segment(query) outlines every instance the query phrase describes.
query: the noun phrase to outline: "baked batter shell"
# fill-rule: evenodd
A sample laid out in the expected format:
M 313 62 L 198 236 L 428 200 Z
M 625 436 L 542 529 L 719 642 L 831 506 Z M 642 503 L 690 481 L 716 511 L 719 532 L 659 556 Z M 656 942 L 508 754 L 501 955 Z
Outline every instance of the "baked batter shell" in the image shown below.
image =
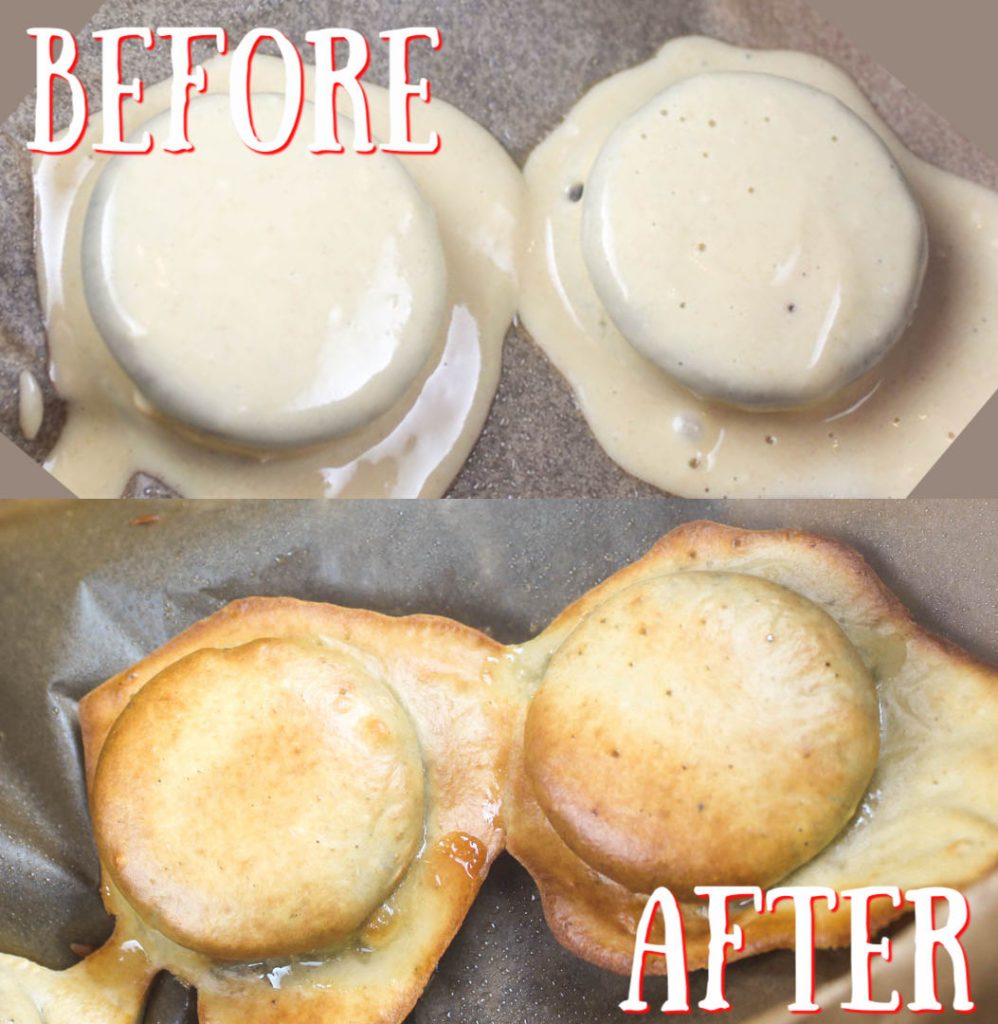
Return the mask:
M 881 712 L 881 756 L 859 814 L 822 853 L 781 881 L 781 885 L 825 885 L 837 890 L 868 885 L 944 885 L 963 889 L 998 865 L 998 794 L 993 783 L 998 767 L 998 671 L 921 628 L 857 552 L 836 541 L 790 530 L 756 532 L 705 522 L 691 522 L 668 533 L 643 558 L 619 571 L 567 608 L 540 636 L 521 648 L 508 672 L 528 700 L 542 680 L 548 659 L 577 625 L 611 596 L 642 579 L 695 569 L 751 574 L 779 583 L 824 608 L 841 626 L 862 657 L 878 686 Z M 595 870 L 570 850 L 539 806 L 524 764 L 522 729 L 514 750 L 507 808 L 508 849 L 531 873 L 539 888 L 546 918 L 557 939 L 573 953 L 604 968 L 626 974 L 631 970 L 636 928 L 648 894 L 632 891 Z M 744 928 L 745 944 L 730 960 L 795 945 L 793 905 L 786 901 L 765 916 L 732 905 L 730 919 Z M 708 930 L 703 901 L 682 904 L 689 969 L 706 965 Z M 816 906 L 815 935 L 818 948 L 842 947 L 850 942 L 848 906 L 831 913 L 821 901 Z M 905 912 L 877 899 L 871 905 L 871 929 L 879 929 Z M 664 973 L 664 959 L 652 956 L 646 963 L 649 973 Z

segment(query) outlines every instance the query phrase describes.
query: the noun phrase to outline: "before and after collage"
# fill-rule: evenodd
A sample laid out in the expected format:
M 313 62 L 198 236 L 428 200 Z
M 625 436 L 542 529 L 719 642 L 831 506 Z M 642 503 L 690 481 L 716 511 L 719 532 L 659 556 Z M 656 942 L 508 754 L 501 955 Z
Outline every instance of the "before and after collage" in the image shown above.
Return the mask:
M 998 131 L 991 116 L 998 72 L 988 57 L 998 15 L 976 0 L 189 0 L 17 0 L 0 12 L 0 682 L 0 1024 L 611 1024 L 630 1015 L 753 1024 L 998 1020 Z

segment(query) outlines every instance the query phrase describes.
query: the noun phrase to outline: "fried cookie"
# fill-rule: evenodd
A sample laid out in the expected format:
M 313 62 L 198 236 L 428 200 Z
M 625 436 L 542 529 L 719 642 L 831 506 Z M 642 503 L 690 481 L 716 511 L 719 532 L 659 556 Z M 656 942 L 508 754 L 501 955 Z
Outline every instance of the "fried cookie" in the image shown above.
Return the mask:
M 507 802 L 508 850 L 526 866 L 538 884 L 548 922 L 561 944 L 585 959 L 621 973 L 629 973 L 639 916 L 653 887 L 670 886 L 681 903 L 690 969 L 706 965 L 708 924 L 694 885 L 822 885 L 839 891 L 874 884 L 967 886 L 998 864 L 998 795 L 993 787 L 998 721 L 998 674 L 949 643 L 924 632 L 855 551 L 833 541 L 792 531 L 752 532 L 704 522 L 687 524 L 666 535 L 645 557 L 614 575 L 563 612 L 540 636 L 506 655 L 503 674 L 524 698 Z M 795 945 L 793 909 L 785 902 L 765 916 L 735 904 L 730 920 L 744 929 L 745 945 L 736 957 Z M 849 912 L 817 905 L 815 927 L 817 947 L 843 946 L 849 943 Z M 878 928 L 904 911 L 873 903 L 871 925 Z M 647 969 L 662 972 L 665 962 L 654 957 Z
M 402 618 L 286 599 L 257 598 L 233 603 L 86 696 L 80 710 L 93 823 L 103 874 L 102 896 L 117 925 L 107 946 L 66 973 L 28 967 L 2 971 L 55 1023 L 75 1021 L 91 990 L 109 1005 L 94 1011 L 92 1024 L 137 1020 L 149 979 L 164 968 L 197 989 L 199 1019 L 203 1024 L 402 1020 L 411 1009 L 469 907 L 504 839 L 498 815 L 512 710 L 491 681 L 491 668 L 502 649 L 483 634 L 445 619 L 425 616 Z M 120 977 L 94 977 L 91 960 L 120 963 Z M 56 1012 L 48 1010 L 50 992 L 67 992 Z

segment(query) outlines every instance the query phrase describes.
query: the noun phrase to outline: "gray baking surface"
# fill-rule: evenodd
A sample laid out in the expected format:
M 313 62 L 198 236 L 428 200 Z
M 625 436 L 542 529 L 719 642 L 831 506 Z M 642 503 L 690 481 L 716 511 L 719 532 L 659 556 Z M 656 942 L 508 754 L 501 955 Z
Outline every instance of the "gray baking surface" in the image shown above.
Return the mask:
M 61 968 L 73 962 L 70 943 L 99 944 L 110 928 L 97 895 L 97 865 L 88 823 L 76 718 L 77 700 L 90 689 L 228 601 L 250 594 L 288 595 L 374 609 L 389 614 L 428 612 L 453 616 L 508 643 L 524 641 L 544 627 L 565 605 L 616 569 L 642 554 L 664 532 L 687 519 L 707 517 L 752 528 L 795 527 L 831 535 L 856 547 L 922 622 L 987 660 L 998 660 L 993 582 L 998 576 L 998 502 L 689 502 L 661 499 L 628 501 L 404 502 L 83 502 L 46 505 L 6 503 L 0 509 L 0 948 Z M 626 979 L 589 966 L 561 949 L 548 934 L 531 879 L 510 857 L 502 855 L 409 1023 L 453 1021 L 465 1024 L 597 1024 L 623 1019 L 616 1005 L 626 996 Z M 778 952 L 737 964 L 728 971 L 732 1024 L 793 999 L 793 955 Z M 179 1024 L 185 994 L 177 985 L 162 985 L 146 1020 Z M 817 958 L 820 979 L 834 978 L 849 968 L 846 953 L 822 953 Z M 665 998 L 663 979 L 651 979 L 646 992 L 653 1005 Z M 692 979 L 696 999 L 704 984 L 702 971 Z M 144 526 L 135 519 L 159 516 Z
M 384 28 L 423 23 L 439 26 L 444 46 L 437 55 L 413 46 L 412 72 L 432 79 L 434 95 L 453 103 L 488 128 L 520 163 L 590 86 L 610 74 L 650 57 L 670 36 L 700 32 L 743 45 L 804 49 L 831 58 L 855 76 L 892 126 L 918 155 L 989 186 L 998 187 L 998 168 L 883 69 L 866 58 L 800 0 L 450 0 L 387 3 L 380 0 L 249 0 L 108 0 L 80 36 L 79 74 L 98 102 L 99 52 L 89 35 L 92 28 L 124 25 L 219 24 L 236 39 L 249 27 L 263 24 L 285 30 L 302 48 L 306 29 L 336 24 L 357 28 L 373 41 L 372 80 L 384 82 L 386 61 L 376 35 Z M 456 497 L 626 497 L 659 493 L 616 467 L 593 438 L 566 384 L 522 330 L 514 326 L 507 339 L 500 387 L 483 433 L 449 492 Z M 29 155 L 24 144 L 33 132 L 33 99 L 27 99 L 0 130 L 0 366 L 0 430 L 39 461 L 53 448 L 65 413 L 47 375 L 44 333 L 38 303 L 32 239 L 32 198 Z M 38 439 L 26 441 L 18 426 L 17 382 L 20 370 L 30 368 L 45 392 L 45 422 Z M 159 45 L 151 55 L 136 44 L 125 49 L 122 73 L 154 81 L 168 74 L 168 48 Z M 164 493 L 144 480 L 128 490 L 137 497 Z

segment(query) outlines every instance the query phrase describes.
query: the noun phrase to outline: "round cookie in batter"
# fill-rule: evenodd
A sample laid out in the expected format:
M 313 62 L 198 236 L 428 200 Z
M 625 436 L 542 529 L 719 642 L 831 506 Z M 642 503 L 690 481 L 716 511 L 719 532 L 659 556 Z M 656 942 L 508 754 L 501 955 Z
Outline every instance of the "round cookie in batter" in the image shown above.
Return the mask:
M 878 705 L 873 681 L 855 649 L 828 614 L 797 593 L 758 577 L 733 573 L 692 572 L 652 578 L 620 591 L 579 624 L 554 653 L 526 715 L 523 762 L 538 802 L 567 846 L 589 866 L 638 893 L 664 884 L 681 898 L 693 899 L 695 885 L 771 885 L 819 853 L 853 817 L 876 765 L 879 745 Z
M 159 247 L 201 237 L 225 220 L 218 206 L 195 224 L 212 197 L 212 186 L 198 193 L 199 159 L 217 163 L 233 155 L 229 141 L 208 139 L 198 128 L 229 95 L 230 58 L 207 60 L 208 94 L 191 98 L 191 154 L 117 158 L 90 151 L 102 131 L 100 115 L 92 118 L 84 141 L 71 154 L 35 160 L 37 264 L 53 384 L 66 405 L 67 419 L 44 467 L 73 492 L 82 497 L 118 497 L 142 475 L 185 497 L 437 497 L 443 494 L 478 438 L 499 380 L 502 343 L 516 307 L 517 241 L 525 195 L 521 173 L 500 144 L 474 121 L 439 98 L 410 106 L 413 139 L 439 134 L 440 152 L 428 155 L 302 154 L 299 143 L 280 156 L 243 155 L 232 210 L 264 193 L 280 204 L 263 217 L 275 226 L 275 246 L 261 239 L 260 225 L 242 225 L 227 267 L 224 240 L 214 240 L 185 267 Z M 153 209 L 146 224 L 115 215 L 114 200 L 157 169 L 170 172 L 174 209 Z M 258 53 L 253 62 L 254 109 L 265 119 L 286 87 L 282 60 Z M 147 87 L 142 103 L 122 101 L 123 130 L 131 136 L 169 110 L 170 81 Z M 374 138 L 388 138 L 390 117 L 387 90 L 365 83 Z M 157 256 L 170 270 L 162 294 L 134 299 L 121 286 L 148 287 Z M 346 147 L 352 108 L 340 89 L 338 113 Z M 144 247 L 143 266 L 128 269 L 121 258 Z M 314 67 L 305 67 L 305 102 L 314 99 Z M 160 343 L 150 347 L 137 337 L 147 323 Z M 250 270 L 246 283 L 231 277 L 231 266 Z M 114 276 L 98 281 L 100 265 L 111 267 Z M 92 201 L 100 182 L 109 202 Z M 84 287 L 84 252 L 92 264 Z M 279 214 L 293 210 L 298 228 Z M 225 134 L 236 134 L 226 114 Z M 185 321 L 194 333 L 179 337 Z
M 669 87 L 612 131 L 593 166 L 583 197 L 583 254 L 594 288 L 622 335 L 647 358 L 698 395 L 750 408 L 794 408 L 834 395 L 880 361 L 912 320 L 927 259 L 926 229 L 919 206 L 885 144 L 865 122 L 829 94 L 780 76 L 746 72 L 720 72 L 692 76 Z
M 441 341 L 447 287 L 445 258 L 433 211 L 397 157 L 383 152 L 318 157 L 309 152 L 307 133 L 300 131 L 284 151 L 261 158 L 233 132 L 228 98 L 217 94 L 192 97 L 187 120 L 197 153 L 180 158 L 157 147 L 142 158 L 117 155 L 105 165 L 90 201 L 83 237 L 83 272 L 87 303 L 102 338 L 143 396 L 162 414 L 212 439 L 251 450 L 312 445 L 369 424 L 399 401 Z M 263 138 L 276 134 L 285 106 L 282 95 L 262 93 L 254 98 L 254 124 Z M 171 114 L 164 110 L 137 129 L 165 139 Z M 310 124 L 313 104 L 305 103 L 302 118 Z M 345 117 L 340 131 L 353 130 Z
M 836 66 L 805 52 L 748 50 L 703 37 L 681 37 L 668 42 L 653 59 L 597 83 L 531 154 L 525 166 L 529 202 L 520 263 L 520 317 L 528 332 L 567 380 L 598 442 L 624 470 L 670 493 L 690 497 L 905 497 L 998 388 L 998 365 L 992 356 L 998 318 L 998 195 L 919 160 L 896 138 L 852 80 Z M 881 139 L 925 217 L 929 258 L 915 313 L 900 339 L 884 353 L 891 328 L 903 323 L 921 253 L 914 243 L 901 253 L 900 279 L 889 284 L 894 296 L 870 322 L 880 328 L 858 333 L 858 349 L 840 348 L 841 369 L 826 346 L 812 373 L 807 360 L 767 358 L 767 366 L 783 383 L 764 382 L 761 391 L 736 387 L 696 344 L 700 335 L 655 334 L 640 352 L 638 335 L 664 324 L 714 323 L 725 354 L 740 358 L 754 332 L 740 326 L 739 309 L 745 294 L 735 272 L 743 254 L 759 251 L 755 280 L 791 272 L 785 282 L 762 288 L 782 300 L 768 306 L 763 324 L 806 326 L 804 347 L 814 355 L 836 295 L 831 276 L 805 299 L 798 290 L 816 271 L 791 244 L 780 244 L 781 194 L 804 183 L 796 164 L 773 167 L 764 145 L 781 126 L 760 108 L 758 132 L 746 131 L 739 166 L 770 166 L 770 177 L 752 181 L 714 163 L 733 124 L 707 109 L 684 124 L 658 113 L 654 132 L 693 142 L 676 161 L 680 184 L 703 172 L 686 194 L 695 201 L 709 183 L 731 185 L 728 196 L 711 189 L 714 235 L 687 238 L 686 253 L 644 284 L 648 308 L 625 309 L 644 260 L 654 265 L 664 253 L 618 246 L 601 257 L 585 223 L 603 195 L 614 193 L 611 224 L 628 246 L 639 246 L 651 231 L 645 206 L 624 207 L 635 194 L 672 209 L 682 234 L 705 210 L 671 207 L 673 178 L 661 158 L 628 160 L 634 171 L 653 166 L 662 172 L 625 190 L 607 188 L 628 169 L 612 159 L 618 129 L 637 153 L 655 142 L 631 137 L 628 118 L 644 123 L 657 96 L 702 76 L 723 74 L 779 76 L 820 93 L 828 120 L 804 126 L 813 144 L 828 152 L 829 167 L 850 159 L 851 139 L 876 160 L 901 211 L 906 203 L 883 155 L 841 110 L 843 104 Z M 870 252 L 884 249 L 879 212 L 864 251 L 838 252 L 833 265 L 848 286 L 843 295 L 863 295 Z M 882 359 L 833 395 L 792 409 L 759 408 L 806 392 L 812 398 L 858 370 L 879 352 Z M 598 287 L 601 260 L 626 269 L 615 287 Z M 733 243 L 725 217 L 728 209 L 747 233 Z M 698 372 L 682 383 L 675 373 L 689 355 Z M 762 204 L 775 213 L 776 233 L 765 221 Z M 853 210 L 871 209 L 865 196 Z M 710 293 L 713 309 L 698 307 Z M 670 225 L 657 225 L 666 242 Z M 845 327 L 845 305 L 835 319 Z
M 424 784 L 419 746 L 411 722 L 390 689 L 351 653 L 294 640 L 263 640 L 223 650 L 207 648 L 186 656 L 156 675 L 130 702 L 108 736 L 94 780 L 91 809 L 100 856 L 125 899 L 164 934 L 186 948 L 224 960 L 244 960 L 312 952 L 341 942 L 377 910 L 395 887 L 423 840 Z

